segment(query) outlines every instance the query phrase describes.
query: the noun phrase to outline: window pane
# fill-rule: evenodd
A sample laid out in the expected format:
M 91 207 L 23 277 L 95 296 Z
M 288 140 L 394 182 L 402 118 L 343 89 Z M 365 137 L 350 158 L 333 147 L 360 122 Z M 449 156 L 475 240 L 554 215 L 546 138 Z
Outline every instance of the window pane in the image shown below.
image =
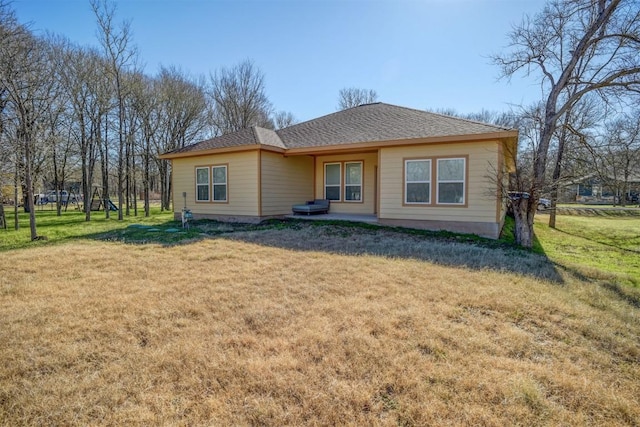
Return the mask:
M 464 159 L 445 159 L 443 160 L 438 160 L 438 180 L 464 181 Z
M 449 203 L 460 204 L 464 203 L 464 183 L 440 183 L 438 187 L 438 203 Z
M 213 182 L 218 184 L 222 183 L 226 183 L 226 167 L 214 167 L 213 169 L 212 167 L 213 173 Z
M 208 184 L 209 182 L 209 177 L 208 168 L 200 168 L 196 169 L 196 183 L 199 184 Z
M 209 186 L 207 185 L 198 185 L 197 188 L 197 200 L 200 201 L 208 201 L 209 199 Z
M 360 201 L 361 199 L 361 187 L 362 186 L 359 185 L 355 186 L 346 186 L 345 189 L 345 200 L 354 201 Z
M 430 181 L 430 161 L 406 161 L 406 181 Z
M 227 186 L 225 185 L 214 185 L 213 190 L 214 188 L 214 195 L 213 200 L 218 201 L 226 201 L 227 193 Z
M 340 164 L 326 164 L 325 167 L 325 185 L 340 185 Z
M 430 196 L 429 191 L 430 183 L 408 183 L 406 186 L 406 203 L 429 203 L 429 198 Z
M 344 182 L 348 185 L 353 184 L 357 185 L 362 183 L 362 163 L 346 163 L 345 166 L 346 181 Z
M 327 186 L 329 187 L 325 187 L 325 195 L 326 199 L 331 200 L 340 200 L 340 188 L 339 186 L 335 186 L 331 187 Z

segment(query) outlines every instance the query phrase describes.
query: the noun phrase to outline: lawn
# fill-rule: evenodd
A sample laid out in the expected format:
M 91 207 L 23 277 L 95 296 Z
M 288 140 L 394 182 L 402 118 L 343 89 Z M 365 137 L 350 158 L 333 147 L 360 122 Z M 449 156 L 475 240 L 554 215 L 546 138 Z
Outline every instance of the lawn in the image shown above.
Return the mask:
M 561 215 L 557 217 L 556 229 L 548 228 L 548 215 L 537 215 L 536 220 L 536 233 L 541 251 L 560 267 L 569 269 L 586 277 L 598 279 L 603 279 L 635 287 L 640 287 L 640 216 L 583 216 Z
M 637 425 L 640 415 L 640 323 L 637 288 L 619 285 L 608 271 L 587 276 L 562 264 L 562 258 L 519 250 L 503 243 L 472 241 L 463 236 L 421 234 L 340 224 L 278 223 L 240 227 L 202 222 L 188 232 L 165 232 L 176 225 L 167 214 L 146 220 L 104 221 L 67 237 L 55 236 L 54 218 L 42 219 L 42 234 L 55 237 L 27 248 L 12 238 L 0 250 L 0 425 L 603 425 Z M 545 232 L 553 239 L 560 232 L 545 230 L 539 237 L 545 252 Z M 79 223 L 67 212 L 71 232 Z M 2 242 L 15 231 L 0 231 Z M 567 234 L 570 226 L 562 221 L 560 229 Z M 131 225 L 150 225 L 158 231 Z

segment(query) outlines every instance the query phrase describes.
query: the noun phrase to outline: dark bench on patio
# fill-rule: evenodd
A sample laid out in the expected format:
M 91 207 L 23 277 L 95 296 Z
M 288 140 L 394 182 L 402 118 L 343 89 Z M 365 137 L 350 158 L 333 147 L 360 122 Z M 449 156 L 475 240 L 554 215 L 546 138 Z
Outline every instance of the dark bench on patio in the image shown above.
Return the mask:
M 308 215 L 318 213 L 328 213 L 330 206 L 330 201 L 323 199 L 317 199 L 312 201 L 308 201 L 304 204 L 296 205 L 292 206 L 292 210 L 294 214 L 297 213 L 304 214 Z

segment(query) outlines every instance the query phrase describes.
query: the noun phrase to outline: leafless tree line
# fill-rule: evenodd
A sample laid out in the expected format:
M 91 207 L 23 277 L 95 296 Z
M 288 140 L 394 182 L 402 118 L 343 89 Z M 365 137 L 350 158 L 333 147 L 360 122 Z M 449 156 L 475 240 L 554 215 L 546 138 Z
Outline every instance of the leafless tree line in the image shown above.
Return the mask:
M 249 59 L 231 68 L 221 68 L 207 76 L 194 77 L 176 67 L 162 67 L 153 77 L 143 72 L 129 22 L 116 23 L 116 6 L 106 0 L 92 0 L 90 4 L 96 18 L 99 48 L 76 45 L 63 37 L 53 35 L 37 36 L 17 20 L 8 2 L 0 0 L 0 186 L 2 197 L 14 199 L 14 226 L 18 227 L 18 204 L 22 203 L 31 216 L 31 238 L 37 239 L 34 207 L 36 190 L 64 190 L 73 182 L 80 182 L 76 191 L 85 197 L 84 211 L 87 222 L 92 218 L 91 197 L 97 191 L 102 199 L 101 207 L 106 217 L 110 216 L 108 199 L 116 196 L 118 220 L 125 215 L 138 215 L 138 194 L 142 194 L 144 215 L 148 216 L 151 194 L 159 193 L 162 210 L 171 209 L 171 172 L 169 163 L 158 158 L 159 154 L 182 147 L 201 139 L 256 125 L 272 128 L 289 126 L 297 121 L 291 113 L 275 110 L 265 95 L 264 75 Z M 60 215 L 62 204 L 59 196 L 55 207 Z M 11 195 L 4 194 L 8 188 L 14 188 Z

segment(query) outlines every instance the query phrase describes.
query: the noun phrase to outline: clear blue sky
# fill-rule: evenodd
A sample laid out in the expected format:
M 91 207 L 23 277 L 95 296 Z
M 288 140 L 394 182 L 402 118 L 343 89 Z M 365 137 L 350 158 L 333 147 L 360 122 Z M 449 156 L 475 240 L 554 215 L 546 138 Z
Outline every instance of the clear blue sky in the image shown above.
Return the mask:
M 135 41 L 147 74 L 155 74 L 160 64 L 177 66 L 193 75 L 205 75 L 223 66 L 231 66 L 249 57 L 265 73 L 267 94 L 277 110 L 291 111 L 299 120 L 306 120 L 336 111 L 338 91 L 345 86 L 377 90 L 380 101 L 419 109 L 452 108 L 462 113 L 490 110 L 507 110 L 510 104 L 527 104 L 541 97 L 539 88 L 532 79 L 517 77 L 510 82 L 497 80 L 499 70 L 489 62 L 488 55 L 501 51 L 508 45 L 507 34 L 513 24 L 520 23 L 525 12 L 532 15 L 543 8 L 543 0 L 253 0 L 249 1 L 195 0 L 121 0 L 117 3 L 117 21 L 130 20 Z M 35 33 L 54 32 L 82 45 L 97 45 L 95 18 L 87 0 L 13 0 L 12 4 L 21 23 L 28 23 Z

